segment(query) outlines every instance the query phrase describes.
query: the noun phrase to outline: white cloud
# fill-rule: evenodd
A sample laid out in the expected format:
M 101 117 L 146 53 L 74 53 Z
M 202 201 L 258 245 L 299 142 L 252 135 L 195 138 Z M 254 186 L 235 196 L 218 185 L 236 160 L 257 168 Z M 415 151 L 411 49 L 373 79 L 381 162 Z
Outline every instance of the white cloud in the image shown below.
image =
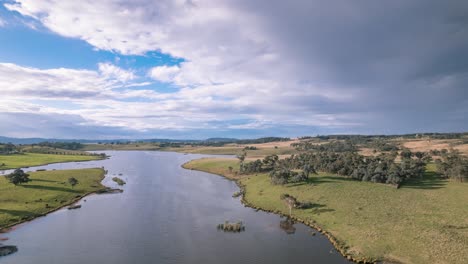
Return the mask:
M 126 70 L 120 68 L 112 64 L 108 63 L 99 63 L 98 66 L 100 72 L 105 76 L 110 79 L 115 79 L 122 82 L 127 82 L 132 80 L 136 78 L 133 72 Z
M 0 90 L 4 96 L 20 96 L 34 98 L 89 98 L 102 96 L 106 94 L 112 94 L 112 89 L 127 85 L 133 85 L 129 81 L 135 78 L 133 73 L 122 69 L 107 63 L 102 63 L 98 65 L 100 71 L 68 69 L 67 68 L 45 69 L 41 69 L 29 67 L 25 67 L 10 63 L 0 63 Z
M 465 23 L 460 18 L 466 8 L 439 4 L 435 1 L 420 6 L 416 0 L 391 2 L 383 5 L 365 1 L 351 4 L 346 1 L 279 1 L 207 0 L 193 1 L 177 0 L 99 1 L 19 0 L 4 6 L 35 19 L 52 31 L 63 36 L 81 39 L 98 49 L 107 50 L 126 55 L 160 51 L 185 60 L 179 66 L 159 66 L 148 70 L 148 76 L 156 80 L 174 84 L 181 89 L 169 94 L 158 93 L 151 90 L 131 90 L 130 87 L 145 86 L 147 82 L 137 82 L 136 74 L 108 63 L 100 64 L 99 71 L 64 69 L 41 70 L 22 67 L 13 71 L 14 65 L 0 65 L 0 89 L 5 90 L 9 96 L 56 96 L 62 94 L 71 99 L 79 97 L 89 98 L 80 102 L 83 108 L 77 113 L 94 122 L 132 127 L 142 130 L 164 128 L 201 128 L 208 122 L 243 119 L 250 120 L 244 124 L 232 123 L 231 128 L 264 128 L 278 125 L 356 128 L 377 126 L 398 129 L 396 124 L 402 120 L 419 119 L 417 112 L 439 111 L 449 115 L 454 108 L 459 112 L 466 110 L 466 68 L 459 60 L 466 51 L 468 37 Z M 145 98 L 148 102 L 122 103 L 114 98 Z M 426 84 L 434 79 L 443 79 L 447 76 L 453 76 L 450 80 L 435 86 Z M 108 108 L 97 112 L 91 106 L 103 104 L 103 98 L 112 98 L 104 103 Z M 427 108 L 427 100 L 438 106 L 437 110 Z M 426 16 L 432 16 L 429 24 L 419 23 Z M 119 117 L 120 113 L 128 113 L 128 118 Z M 115 87 L 128 88 L 116 92 Z M 441 87 L 448 92 L 439 94 Z M 395 109 L 404 109 L 396 115 Z M 395 15 L 403 18 L 395 21 Z M 385 117 L 394 115 L 391 121 Z
M 153 67 L 149 72 L 149 76 L 154 79 L 159 81 L 166 82 L 173 82 L 175 78 L 180 71 L 180 68 L 177 66 L 167 66 L 163 65 L 165 66 L 161 66 Z
M 0 27 L 2 27 L 6 26 L 7 22 L 6 24 L 6 20 L 5 22 L 0 16 Z

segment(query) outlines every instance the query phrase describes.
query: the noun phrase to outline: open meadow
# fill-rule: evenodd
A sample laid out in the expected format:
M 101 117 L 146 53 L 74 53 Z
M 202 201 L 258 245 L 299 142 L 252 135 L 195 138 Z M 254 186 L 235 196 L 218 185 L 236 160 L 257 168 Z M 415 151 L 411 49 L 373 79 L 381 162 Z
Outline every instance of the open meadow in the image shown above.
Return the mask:
M 384 184 L 356 181 L 345 177 L 322 173 L 311 175 L 308 182 L 282 185 L 272 185 L 268 174 L 246 175 L 236 176 L 239 164 L 236 159 L 200 159 L 184 164 L 185 168 L 204 171 L 227 176 L 229 178 L 238 180 L 245 188 L 245 199 L 249 204 L 267 210 L 289 214 L 288 208 L 279 197 L 286 193 L 295 196 L 299 201 L 313 203 L 310 209 L 293 209 L 292 215 L 318 226 L 331 234 L 341 243 L 345 245 L 347 254 L 359 259 L 373 259 L 409 263 L 467 263 L 468 259 L 468 193 L 468 184 L 441 179 L 434 173 L 434 165 L 429 165 L 423 178 L 407 182 L 399 190 Z M 233 166 L 233 172 L 228 168 Z
M 106 188 L 100 183 L 104 177 L 104 170 L 99 168 L 92 169 L 66 170 L 30 172 L 30 182 L 16 186 L 11 183 L 4 177 L 0 177 L 0 230 L 6 227 L 19 223 L 30 220 L 43 215 L 74 202 L 86 195 Z M 78 184 L 72 187 L 67 180 L 72 177 L 78 180 Z

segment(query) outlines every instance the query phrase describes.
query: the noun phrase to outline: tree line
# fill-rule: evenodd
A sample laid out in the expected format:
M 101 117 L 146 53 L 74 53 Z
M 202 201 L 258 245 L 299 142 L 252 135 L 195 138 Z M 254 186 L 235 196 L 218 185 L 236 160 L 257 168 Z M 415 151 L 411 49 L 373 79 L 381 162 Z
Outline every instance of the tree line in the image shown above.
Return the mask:
M 76 150 L 78 150 L 84 148 L 84 146 L 82 143 L 76 142 L 41 142 L 37 144 L 33 144 L 33 146 L 36 145 L 44 147 L 48 147 L 56 149 Z
M 18 147 L 11 143 L 6 143 L 8 144 L 0 144 L 0 154 L 5 155 L 11 154 L 15 154 L 19 152 Z
M 245 174 L 269 172 L 270 177 L 272 184 L 283 184 L 307 181 L 310 175 L 320 171 L 339 175 L 362 181 L 391 184 L 397 187 L 406 180 L 423 176 L 427 162 L 431 161 L 431 156 L 426 153 L 420 152 L 412 152 L 408 149 L 403 149 L 399 155 L 395 150 L 389 153 L 383 153 L 375 157 L 367 157 L 354 152 L 334 152 L 329 150 L 309 151 L 294 155 L 284 159 L 279 159 L 277 155 L 271 155 L 266 157 L 262 160 L 258 159 L 251 162 L 245 163 L 245 153 L 238 156 L 240 163 L 240 173 Z M 397 156 L 400 156 L 401 162 L 396 162 Z
M 449 151 L 444 151 L 440 153 L 441 158 L 435 160 L 436 167 L 437 171 L 442 177 L 459 181 L 461 182 L 468 181 L 468 159 L 464 158 L 458 151 L 453 150 Z

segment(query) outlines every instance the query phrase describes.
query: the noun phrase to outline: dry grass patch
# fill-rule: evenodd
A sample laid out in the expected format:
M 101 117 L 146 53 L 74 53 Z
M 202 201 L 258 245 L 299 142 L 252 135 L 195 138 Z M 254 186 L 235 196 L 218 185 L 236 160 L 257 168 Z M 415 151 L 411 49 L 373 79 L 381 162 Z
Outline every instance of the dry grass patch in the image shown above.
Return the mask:
M 443 140 L 420 139 L 422 140 L 415 140 L 404 142 L 403 146 L 409 149 L 414 152 L 419 151 L 423 152 L 427 152 L 431 150 L 435 150 L 450 149 L 452 148 L 460 151 L 463 155 L 468 155 L 468 144 L 460 144 L 460 141 L 455 139 Z

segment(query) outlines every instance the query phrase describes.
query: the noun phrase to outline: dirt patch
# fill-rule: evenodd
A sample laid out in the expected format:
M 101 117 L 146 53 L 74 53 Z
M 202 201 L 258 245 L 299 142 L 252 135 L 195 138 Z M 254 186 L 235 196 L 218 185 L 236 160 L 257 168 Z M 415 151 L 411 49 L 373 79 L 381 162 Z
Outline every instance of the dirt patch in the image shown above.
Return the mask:
M 427 152 L 432 149 L 433 150 L 451 149 L 452 148 L 460 151 L 463 155 L 468 155 L 468 144 L 456 144 L 458 140 L 434 140 L 427 139 L 423 140 L 418 140 L 410 141 L 403 143 L 403 146 L 409 149 L 414 152 L 415 151 Z
M 244 147 L 247 146 L 254 146 L 258 148 L 274 148 L 275 146 L 280 147 L 291 147 L 289 146 L 293 143 L 298 143 L 299 141 L 298 139 L 294 139 L 296 140 L 284 141 L 270 142 L 266 143 L 256 144 L 247 144 L 237 145 L 240 146 Z

